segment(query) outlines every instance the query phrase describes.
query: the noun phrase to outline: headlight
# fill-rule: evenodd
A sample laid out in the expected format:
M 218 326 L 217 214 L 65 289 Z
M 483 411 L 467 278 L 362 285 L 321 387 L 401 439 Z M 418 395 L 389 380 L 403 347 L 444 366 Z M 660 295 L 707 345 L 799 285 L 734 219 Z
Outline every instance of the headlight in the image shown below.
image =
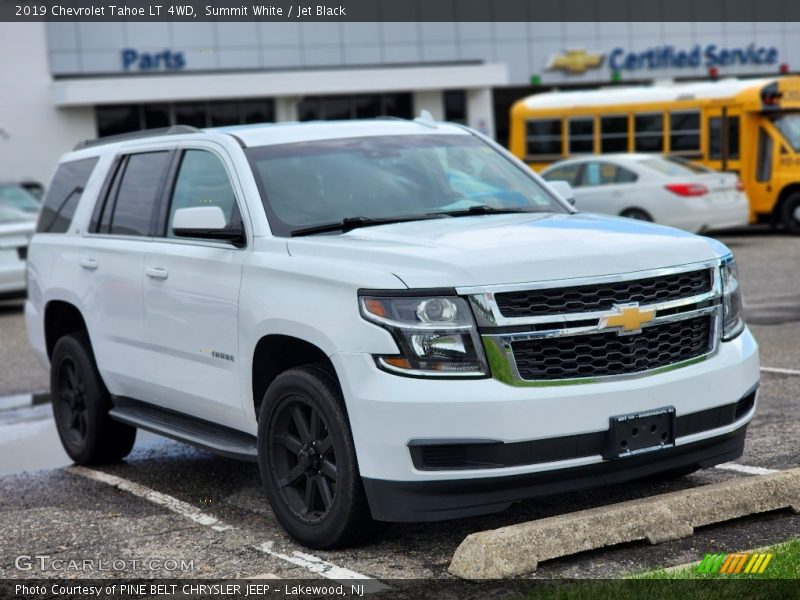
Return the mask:
M 361 312 L 364 318 L 385 328 L 391 332 L 400 350 L 400 355 L 376 357 L 379 365 L 386 370 L 407 375 L 438 377 L 486 376 L 488 370 L 476 327 L 467 302 L 463 298 L 442 296 L 430 297 L 389 297 L 361 296 L 360 301 Z
M 744 329 L 744 322 L 742 314 L 742 298 L 738 280 L 738 271 L 735 260 L 731 254 L 722 260 L 720 271 L 721 270 L 723 310 L 723 327 L 722 338 L 724 342 L 730 340 L 741 334 Z

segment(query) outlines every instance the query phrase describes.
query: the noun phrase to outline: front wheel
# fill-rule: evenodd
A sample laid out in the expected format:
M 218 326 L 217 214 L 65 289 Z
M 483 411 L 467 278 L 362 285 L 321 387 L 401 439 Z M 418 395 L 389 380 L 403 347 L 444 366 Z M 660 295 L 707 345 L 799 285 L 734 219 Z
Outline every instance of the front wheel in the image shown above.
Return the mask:
M 328 548 L 352 545 L 365 540 L 373 533 L 374 528 L 359 472 L 353 443 L 340 389 L 335 379 L 323 366 L 309 365 L 288 370 L 277 377 L 266 393 L 259 412 L 258 445 L 258 459 L 262 482 L 275 515 L 287 532 L 307 546 L 315 548 Z
M 796 235 L 800 235 L 800 193 L 794 193 L 786 199 L 781 208 L 781 220 L 787 231 Z

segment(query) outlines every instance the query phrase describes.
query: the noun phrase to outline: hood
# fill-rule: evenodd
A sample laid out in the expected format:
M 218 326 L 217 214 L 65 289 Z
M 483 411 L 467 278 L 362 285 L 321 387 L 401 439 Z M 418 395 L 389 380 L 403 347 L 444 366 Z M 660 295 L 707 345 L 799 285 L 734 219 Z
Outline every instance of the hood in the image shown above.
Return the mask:
M 615 274 L 673 266 L 712 259 L 727 253 L 725 246 L 716 241 L 667 227 L 627 219 L 580 213 L 571 215 L 540 214 L 483 215 L 418 221 L 357 229 L 342 235 L 320 235 L 289 239 L 288 248 L 291 255 L 318 259 L 321 264 L 328 260 L 343 260 L 393 273 L 411 288 L 460 287 L 530 282 L 557 279 Z

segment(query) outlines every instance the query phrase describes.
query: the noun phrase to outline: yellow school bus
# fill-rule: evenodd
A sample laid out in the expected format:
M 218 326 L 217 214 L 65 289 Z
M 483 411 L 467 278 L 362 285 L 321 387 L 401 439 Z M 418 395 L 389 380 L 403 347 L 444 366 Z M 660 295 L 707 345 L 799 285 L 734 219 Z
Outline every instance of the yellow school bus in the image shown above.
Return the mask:
M 764 79 L 730 79 L 633 87 L 616 87 L 585 91 L 552 92 L 534 95 L 517 101 L 511 109 L 510 150 L 536 170 L 569 156 L 618 152 L 648 152 L 678 155 L 717 170 L 737 172 L 750 200 L 751 221 L 782 223 L 792 232 L 800 234 L 800 76 Z

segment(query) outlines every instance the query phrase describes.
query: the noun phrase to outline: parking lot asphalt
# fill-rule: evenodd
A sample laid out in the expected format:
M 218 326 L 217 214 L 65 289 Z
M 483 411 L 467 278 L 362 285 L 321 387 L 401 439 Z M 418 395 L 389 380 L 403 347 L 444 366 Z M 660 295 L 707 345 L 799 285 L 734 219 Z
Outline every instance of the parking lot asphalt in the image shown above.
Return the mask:
M 733 478 L 756 477 L 759 470 L 800 467 L 800 343 L 800 273 L 797 268 L 800 239 L 764 229 L 733 232 L 717 236 L 735 251 L 739 264 L 748 320 L 761 348 L 762 377 L 758 412 L 750 427 L 744 456 L 736 463 L 756 468 L 751 473 L 719 467 L 667 482 L 635 482 L 523 502 L 498 515 L 420 525 L 391 525 L 374 543 L 355 549 L 310 552 L 292 541 L 277 524 L 262 492 L 256 467 L 141 433 L 136 448 L 125 463 L 100 469 L 128 483 L 121 488 L 70 469 L 66 458 L 59 450 L 48 406 L 0 411 L 0 497 L 0 577 L 250 577 L 267 573 L 289 578 L 316 578 L 320 573 L 370 576 L 402 586 L 422 585 L 406 580 L 450 577 L 446 570 L 454 550 L 468 533 Z M 706 552 L 743 550 L 800 537 L 800 516 L 778 511 L 699 529 L 692 537 L 655 546 L 634 543 L 544 562 L 531 578 L 612 577 L 699 560 Z M 47 387 L 47 374 L 27 349 L 19 306 L 0 309 L 0 395 L 39 391 Z M 69 573 L 41 569 L 21 570 L 15 566 L 15 556 L 39 554 L 66 559 L 129 560 L 126 569 Z M 154 571 L 132 570 L 130 560 L 161 559 Z M 163 566 L 164 559 L 191 561 L 192 569 L 172 570 Z M 27 464 L 19 452 L 37 455 Z M 36 471 L 23 469 L 54 467 Z

